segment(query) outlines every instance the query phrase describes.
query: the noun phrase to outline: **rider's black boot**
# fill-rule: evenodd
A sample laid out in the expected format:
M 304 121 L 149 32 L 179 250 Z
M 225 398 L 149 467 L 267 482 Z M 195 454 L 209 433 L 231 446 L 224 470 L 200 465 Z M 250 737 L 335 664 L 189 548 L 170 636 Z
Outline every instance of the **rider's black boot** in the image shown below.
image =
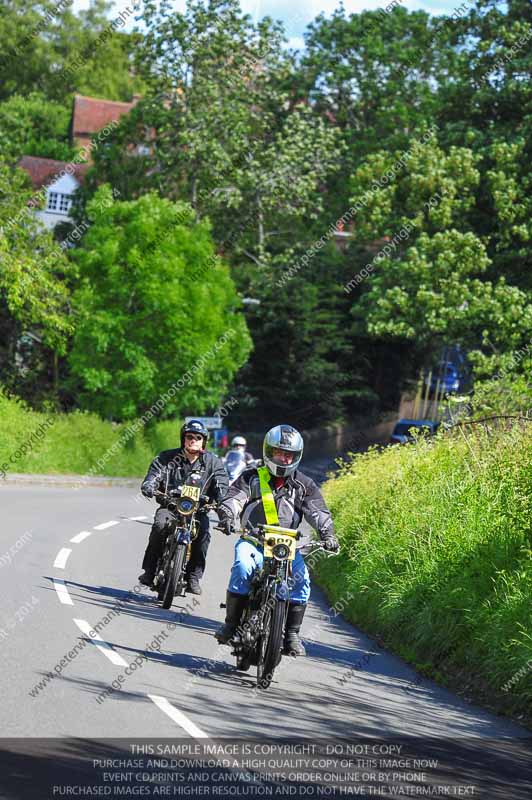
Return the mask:
M 290 603 L 288 612 L 285 632 L 283 652 L 285 655 L 300 656 L 306 656 L 306 651 L 299 637 L 299 633 L 306 610 L 306 604 L 300 604 Z
M 220 644 L 227 644 L 236 632 L 242 616 L 243 612 L 247 605 L 248 601 L 248 596 L 238 594 L 228 591 L 226 597 L 226 615 L 225 624 L 215 633 L 215 637 Z
M 153 553 L 153 548 L 149 543 L 143 559 L 142 566 L 144 571 L 138 578 L 140 584 L 151 587 L 153 583 L 155 575 L 158 559 L 157 555 Z

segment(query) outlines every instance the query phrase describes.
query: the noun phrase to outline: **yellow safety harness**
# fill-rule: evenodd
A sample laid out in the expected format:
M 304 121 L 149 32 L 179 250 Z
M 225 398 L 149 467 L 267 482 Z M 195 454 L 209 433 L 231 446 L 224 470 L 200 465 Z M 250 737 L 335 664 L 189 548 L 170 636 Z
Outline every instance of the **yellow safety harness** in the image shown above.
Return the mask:
M 273 492 L 270 486 L 270 473 L 266 467 L 261 467 L 257 469 L 260 485 L 261 497 L 267 525 L 272 525 L 279 526 L 280 524 L 274 497 Z
M 280 526 L 277 510 L 273 493 L 269 482 L 271 477 L 269 472 L 266 467 L 259 467 L 257 471 L 259 478 L 261 497 L 267 525 Z M 241 536 L 242 539 L 251 543 L 255 546 L 259 546 L 257 539 L 244 533 Z

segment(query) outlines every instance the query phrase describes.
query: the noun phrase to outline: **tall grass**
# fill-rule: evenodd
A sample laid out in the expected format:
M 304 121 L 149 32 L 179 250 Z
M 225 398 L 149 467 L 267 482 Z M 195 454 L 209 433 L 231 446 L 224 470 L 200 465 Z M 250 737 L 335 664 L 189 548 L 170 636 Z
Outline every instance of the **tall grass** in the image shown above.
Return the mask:
M 76 411 L 68 414 L 42 413 L 31 410 L 18 398 L 8 398 L 0 390 L 0 468 L 7 473 L 96 474 L 111 476 L 136 477 L 144 475 L 151 460 L 160 450 L 176 446 L 179 438 L 179 422 L 167 421 L 161 422 L 149 429 L 141 430 L 108 458 L 100 469 L 96 467 L 99 459 L 107 453 L 126 431 L 128 425 L 106 422 L 93 414 Z
M 444 681 L 450 676 L 480 697 L 490 698 L 511 711 L 532 712 L 532 649 L 532 457 L 532 425 L 505 431 L 485 431 L 482 426 L 465 426 L 460 432 L 359 455 L 323 488 L 338 529 L 343 552 L 336 558 L 320 562 L 317 577 L 335 601 L 350 591 L 354 596 L 345 613 L 359 626 L 382 637 L 394 650 L 426 674 Z M 504 689 L 521 669 L 520 677 Z

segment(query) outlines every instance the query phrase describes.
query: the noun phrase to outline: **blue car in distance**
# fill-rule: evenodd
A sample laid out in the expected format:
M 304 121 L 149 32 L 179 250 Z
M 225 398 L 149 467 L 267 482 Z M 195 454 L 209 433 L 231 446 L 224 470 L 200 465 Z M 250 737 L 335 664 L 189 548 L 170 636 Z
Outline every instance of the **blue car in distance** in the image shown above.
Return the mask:
M 466 392 L 470 389 L 471 379 L 468 370 L 463 368 L 461 369 L 454 363 L 448 361 L 442 362 L 429 373 L 425 374 L 424 384 L 429 387 L 430 394 L 433 395 L 438 391 L 438 395 L 444 396 L 451 393 Z
M 395 425 L 390 438 L 391 444 L 404 444 L 413 441 L 412 430 L 416 429 L 428 435 L 433 435 L 439 426 L 439 423 L 432 420 L 416 420 L 401 418 Z

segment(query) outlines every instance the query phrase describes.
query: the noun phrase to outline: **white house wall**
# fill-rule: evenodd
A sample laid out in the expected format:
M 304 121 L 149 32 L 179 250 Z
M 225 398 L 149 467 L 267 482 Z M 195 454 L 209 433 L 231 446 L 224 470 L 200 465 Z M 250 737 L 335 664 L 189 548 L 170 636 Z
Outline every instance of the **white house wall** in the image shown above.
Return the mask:
M 64 212 L 47 210 L 49 193 L 56 193 L 59 195 L 73 195 L 80 185 L 79 181 L 73 176 L 66 174 L 47 186 L 47 196 L 46 209 L 35 212 L 36 218 L 40 220 L 47 229 L 53 229 L 58 223 L 66 221 L 72 221 L 70 215 Z

